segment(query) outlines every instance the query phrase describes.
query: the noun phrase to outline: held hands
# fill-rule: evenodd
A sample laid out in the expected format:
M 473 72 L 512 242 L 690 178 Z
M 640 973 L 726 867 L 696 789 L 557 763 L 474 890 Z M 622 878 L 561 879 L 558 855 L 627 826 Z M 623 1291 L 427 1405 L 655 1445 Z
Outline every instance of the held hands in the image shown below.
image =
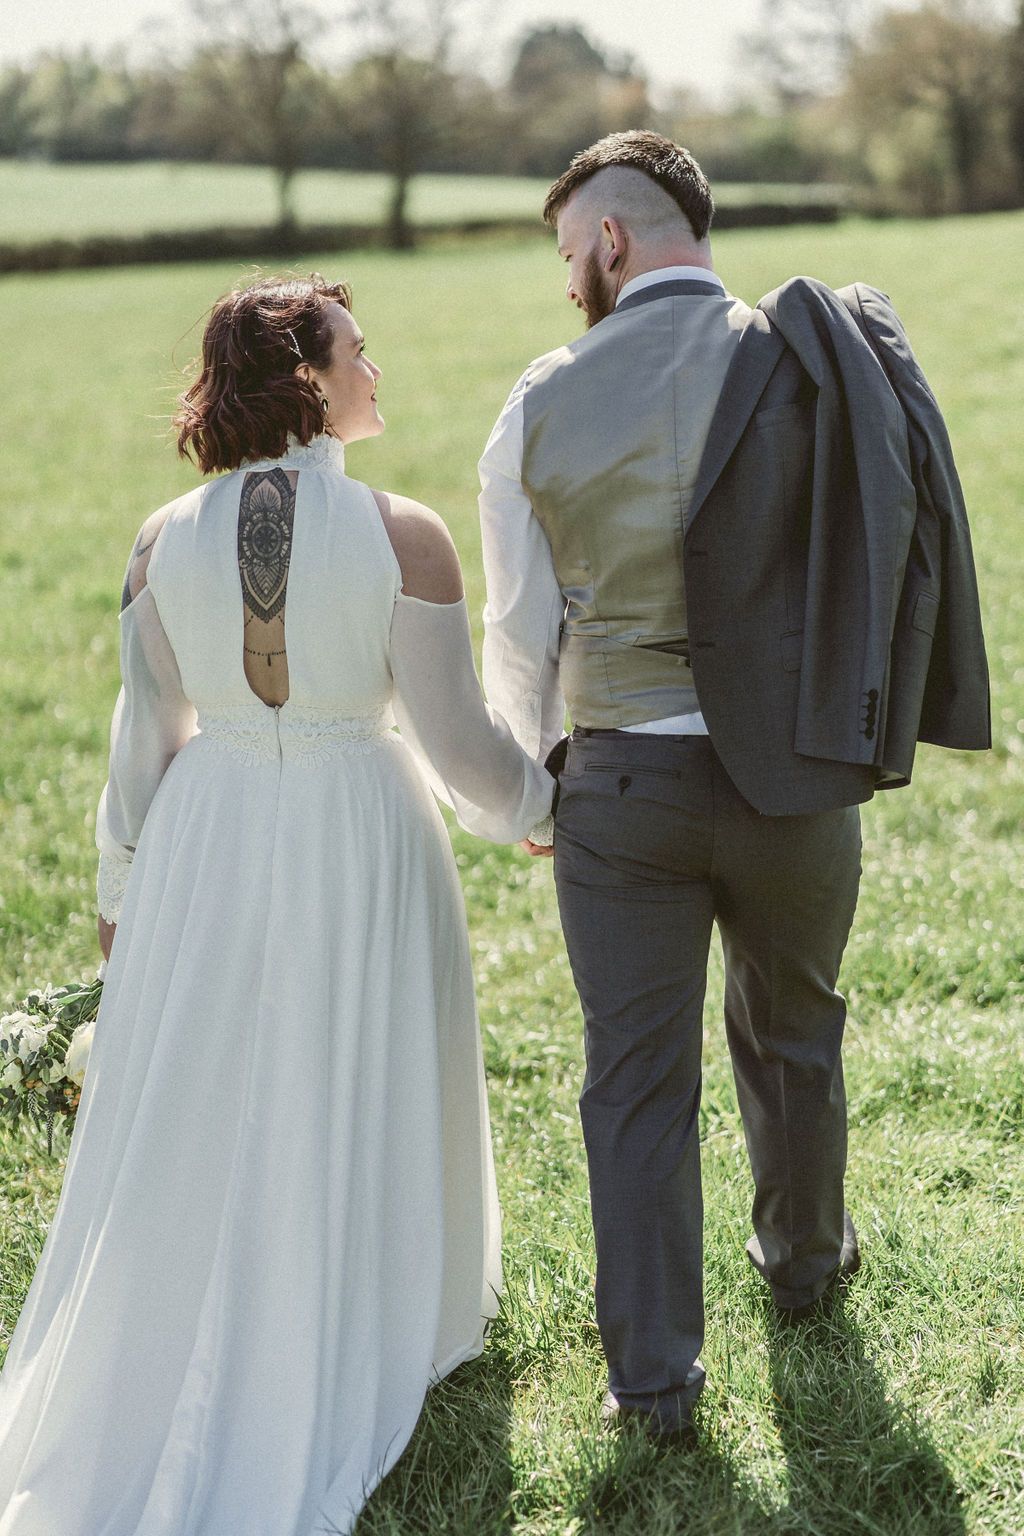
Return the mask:
M 519 844 L 520 848 L 525 848 L 532 859 L 549 859 L 554 851 L 554 814 L 559 804 L 559 780 L 556 773 L 551 766 L 551 760 L 559 752 L 560 744 L 549 754 L 545 767 L 554 779 L 554 790 L 550 813 L 530 828 L 530 832 Z M 562 750 L 562 759 L 566 758 Z

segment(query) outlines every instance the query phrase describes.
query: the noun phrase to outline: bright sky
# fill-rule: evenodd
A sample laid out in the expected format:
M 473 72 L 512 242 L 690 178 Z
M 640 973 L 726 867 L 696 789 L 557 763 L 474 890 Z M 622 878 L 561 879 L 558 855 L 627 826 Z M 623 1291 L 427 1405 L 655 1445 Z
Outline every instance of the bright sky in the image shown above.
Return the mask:
M 505 49 L 527 26 L 567 21 L 580 23 L 592 39 L 605 48 L 634 53 L 656 88 L 678 84 L 698 85 L 711 97 L 727 91 L 736 73 L 735 42 L 739 35 L 755 27 L 762 0 L 496 0 L 490 13 L 496 21 L 489 31 Z M 0 60 L 23 59 L 44 49 L 90 47 L 102 51 L 126 43 L 134 50 L 158 48 L 163 36 L 180 48 L 187 10 L 183 0 L 49 0 L 31 6 L 20 0 L 0 0 Z M 344 6 L 320 1 L 319 10 L 338 14 Z

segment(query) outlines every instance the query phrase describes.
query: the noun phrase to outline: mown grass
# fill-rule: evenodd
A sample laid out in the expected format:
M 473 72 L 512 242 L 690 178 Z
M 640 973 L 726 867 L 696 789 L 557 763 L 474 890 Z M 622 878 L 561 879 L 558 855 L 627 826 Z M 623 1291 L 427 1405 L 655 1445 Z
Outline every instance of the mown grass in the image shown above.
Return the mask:
M 611 1533 L 628 1536 L 1017 1536 L 1024 1527 L 1022 1121 L 1022 860 L 1018 833 L 1024 802 L 1024 561 L 1017 522 L 1023 460 L 1018 419 L 1024 381 L 1024 327 L 1010 254 L 1024 234 L 1016 215 L 962 221 L 722 234 L 717 262 L 731 288 L 751 299 L 798 270 L 838 283 L 861 277 L 891 292 L 946 412 L 971 508 L 993 675 L 994 751 L 983 755 L 920 749 L 913 785 L 866 805 L 864 882 L 842 980 L 851 1005 L 846 1059 L 852 1130 L 848 1194 L 866 1263 L 837 1315 L 795 1336 L 779 1328 L 743 1255 L 751 1188 L 721 1024 L 722 968 L 715 952 L 705 1018 L 704 1147 L 708 1332 L 701 1451 L 656 1456 L 644 1442 L 597 1432 L 603 1366 L 592 1313 L 592 1245 L 576 1100 L 581 1072 L 580 1019 L 558 928 L 548 864 L 453 833 L 471 922 L 505 1224 L 506 1302 L 485 1356 L 433 1391 L 411 1448 L 361 1517 L 359 1536 Z M 125 556 L 143 516 L 194 480 L 164 441 L 173 352 L 189 357 L 188 326 L 238 273 L 213 267 L 9 279 L 0 288 L 6 455 L 0 549 L 0 693 L 5 725 L 0 751 L 0 975 L 8 998 L 41 977 L 85 974 L 94 963 L 92 826 L 116 681 L 117 597 Z M 384 373 L 385 438 L 350 451 L 352 472 L 432 502 L 454 527 L 475 614 L 482 603 L 474 463 L 502 399 L 526 360 L 578 329 L 553 250 L 505 244 L 397 257 L 314 258 L 355 283 L 356 311 Z M 62 1167 L 27 1136 L 0 1136 L 0 1349 L 14 1324 L 58 1194 Z
M 227 225 L 268 225 L 276 219 L 278 207 L 274 176 L 267 168 L 182 162 L 55 164 L 0 158 L 0 206 L 4 211 L 0 240 L 18 242 L 112 234 L 139 234 Z M 538 219 L 548 180 L 524 177 L 424 174 L 413 180 L 410 196 L 410 219 L 423 226 L 477 219 Z M 306 170 L 295 176 L 294 209 L 299 224 L 383 224 L 390 197 L 390 179 L 377 172 Z M 811 203 L 841 197 L 841 189 L 781 184 L 736 184 L 715 187 L 720 206 L 766 201 Z
M 269 225 L 279 212 L 273 173 L 262 167 L 155 161 L 69 165 L 0 159 L 0 205 L 6 210 L 2 238 L 14 242 L 111 234 L 138 234 L 229 225 Z M 547 183 L 529 178 L 427 174 L 415 179 L 411 190 L 410 217 L 424 225 L 477 218 L 536 217 Z M 390 191 L 388 177 L 372 172 L 309 170 L 298 173 L 293 184 L 295 217 L 302 224 L 360 224 L 384 222 Z

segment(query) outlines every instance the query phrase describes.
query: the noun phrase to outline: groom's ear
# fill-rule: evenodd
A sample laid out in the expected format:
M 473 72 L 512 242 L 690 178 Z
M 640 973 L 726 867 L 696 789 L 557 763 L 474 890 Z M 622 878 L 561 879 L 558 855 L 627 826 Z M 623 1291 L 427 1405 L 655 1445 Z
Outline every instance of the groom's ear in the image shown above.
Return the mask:
M 606 247 L 602 262 L 604 272 L 611 272 L 625 254 L 627 243 L 626 232 L 617 219 L 606 217 L 602 221 L 602 241 Z

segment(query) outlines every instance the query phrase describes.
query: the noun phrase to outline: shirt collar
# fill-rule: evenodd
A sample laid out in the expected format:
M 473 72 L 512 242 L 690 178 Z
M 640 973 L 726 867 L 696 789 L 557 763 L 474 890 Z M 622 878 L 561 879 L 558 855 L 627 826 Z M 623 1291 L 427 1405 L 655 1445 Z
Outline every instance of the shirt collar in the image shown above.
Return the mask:
M 706 268 L 688 265 L 675 265 L 657 269 L 641 274 L 627 282 L 617 296 L 616 305 L 629 295 L 656 284 L 672 281 L 694 280 L 708 282 L 721 288 L 724 296 L 725 292 L 724 285 L 716 273 Z

